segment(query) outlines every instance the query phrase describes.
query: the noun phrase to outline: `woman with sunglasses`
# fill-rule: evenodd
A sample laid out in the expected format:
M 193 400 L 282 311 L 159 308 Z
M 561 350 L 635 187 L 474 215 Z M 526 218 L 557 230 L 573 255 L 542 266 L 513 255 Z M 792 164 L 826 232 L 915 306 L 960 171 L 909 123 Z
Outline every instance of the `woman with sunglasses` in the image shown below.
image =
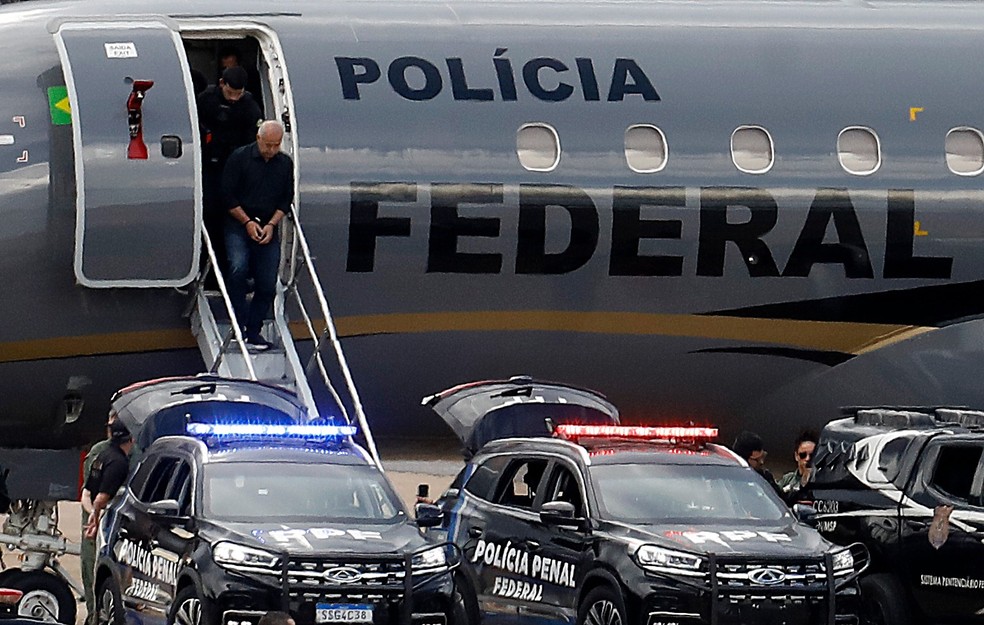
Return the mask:
M 811 465 L 812 457 L 819 439 L 817 433 L 812 430 L 806 430 L 797 437 L 794 447 L 794 458 L 797 464 L 796 470 L 786 473 L 779 479 L 778 484 L 784 493 L 784 497 L 789 504 L 797 503 L 806 489 L 812 470 Z

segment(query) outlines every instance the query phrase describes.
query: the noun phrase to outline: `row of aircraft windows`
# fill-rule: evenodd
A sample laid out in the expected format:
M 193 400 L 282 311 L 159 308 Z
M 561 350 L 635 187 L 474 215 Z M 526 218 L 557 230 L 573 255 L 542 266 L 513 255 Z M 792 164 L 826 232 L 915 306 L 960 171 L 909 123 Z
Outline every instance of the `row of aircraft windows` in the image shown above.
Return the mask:
M 879 137 L 872 129 L 861 126 L 852 126 L 843 129 L 837 137 L 837 153 L 840 165 L 850 175 L 864 176 L 876 173 L 882 162 Z M 659 127 L 647 124 L 637 124 L 626 129 L 624 143 L 624 153 L 628 167 L 636 173 L 656 173 L 665 168 L 668 160 L 668 147 L 665 135 Z M 560 140 L 556 129 L 546 123 L 530 123 L 522 126 L 517 133 L 517 155 L 523 167 L 529 171 L 544 172 L 553 171 L 559 165 L 561 154 Z M 731 135 L 731 158 L 737 170 L 751 174 L 764 174 L 772 168 L 775 160 L 775 151 L 771 135 L 761 126 L 746 125 L 738 127 Z M 946 165 L 953 174 L 964 176 L 975 176 L 984 173 L 984 133 L 968 126 L 950 129 L 945 138 Z

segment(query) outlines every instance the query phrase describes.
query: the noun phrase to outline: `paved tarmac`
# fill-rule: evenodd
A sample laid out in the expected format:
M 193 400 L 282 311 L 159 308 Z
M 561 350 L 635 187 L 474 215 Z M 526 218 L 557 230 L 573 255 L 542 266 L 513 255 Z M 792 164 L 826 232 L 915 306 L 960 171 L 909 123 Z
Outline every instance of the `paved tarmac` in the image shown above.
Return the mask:
M 463 464 L 453 441 L 425 439 L 420 440 L 404 439 L 399 441 L 379 441 L 378 445 L 384 468 L 395 489 L 410 511 L 414 505 L 418 484 L 429 483 L 432 495 L 437 496 L 446 488 Z M 77 502 L 62 502 L 59 506 L 59 528 L 70 542 L 79 544 L 81 508 Z M 81 580 L 78 556 L 67 555 L 61 558 L 62 563 L 77 580 Z M 4 552 L 1 557 L 5 567 L 17 566 L 16 553 Z M 82 625 L 87 615 L 83 601 L 79 606 L 76 624 Z

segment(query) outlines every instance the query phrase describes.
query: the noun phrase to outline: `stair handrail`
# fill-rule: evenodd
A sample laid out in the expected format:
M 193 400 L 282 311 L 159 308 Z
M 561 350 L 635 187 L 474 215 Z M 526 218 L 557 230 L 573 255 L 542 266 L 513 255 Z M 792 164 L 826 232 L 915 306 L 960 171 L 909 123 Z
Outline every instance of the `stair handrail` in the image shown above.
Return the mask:
M 295 212 L 291 211 L 289 218 L 292 223 L 295 239 L 299 244 L 307 273 L 313 284 L 318 303 L 325 322 L 325 330 L 335 353 L 338 364 L 344 378 L 347 391 L 351 399 L 358 423 L 367 443 L 368 450 L 378 466 L 382 471 L 382 464 L 359 396 L 340 342 L 327 299 L 319 277 L 315 268 L 307 241 Z M 314 344 L 314 355 L 317 359 L 323 380 L 343 411 L 346 409 L 334 389 L 331 383 L 320 354 L 321 341 L 318 339 L 295 284 L 293 291 L 306 322 Z M 296 281 L 297 277 L 295 273 L 291 282 Z
M 207 229 L 203 227 L 202 234 L 208 253 L 210 266 L 215 273 L 216 281 L 231 323 L 232 330 L 246 366 L 251 381 L 258 381 L 245 341 L 240 324 L 237 318 L 226 286 L 224 277 L 218 264 L 216 254 Z M 211 373 L 216 373 L 225 353 L 228 339 L 220 347 L 217 357 L 211 368 Z M 208 268 L 203 272 L 198 284 L 199 293 L 195 296 L 201 295 L 204 290 L 204 282 L 207 276 Z

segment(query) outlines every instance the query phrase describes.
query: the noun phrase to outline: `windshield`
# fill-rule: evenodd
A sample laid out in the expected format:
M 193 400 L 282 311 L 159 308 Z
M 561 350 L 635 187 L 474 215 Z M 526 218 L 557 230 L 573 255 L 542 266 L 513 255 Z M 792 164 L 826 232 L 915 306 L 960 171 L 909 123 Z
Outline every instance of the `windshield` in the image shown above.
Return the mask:
M 752 471 L 737 467 L 644 464 L 592 465 L 590 472 L 598 499 L 602 516 L 608 519 L 631 523 L 646 523 L 675 520 L 691 522 L 698 520 L 731 522 L 745 520 L 777 521 L 786 514 L 786 508 L 764 480 Z
M 204 474 L 204 499 L 206 516 L 212 519 L 243 522 L 293 522 L 310 520 L 329 521 L 346 521 L 351 520 L 384 522 L 394 520 L 403 510 L 397 498 L 379 471 L 371 467 L 331 464 L 227 463 L 205 465 Z

